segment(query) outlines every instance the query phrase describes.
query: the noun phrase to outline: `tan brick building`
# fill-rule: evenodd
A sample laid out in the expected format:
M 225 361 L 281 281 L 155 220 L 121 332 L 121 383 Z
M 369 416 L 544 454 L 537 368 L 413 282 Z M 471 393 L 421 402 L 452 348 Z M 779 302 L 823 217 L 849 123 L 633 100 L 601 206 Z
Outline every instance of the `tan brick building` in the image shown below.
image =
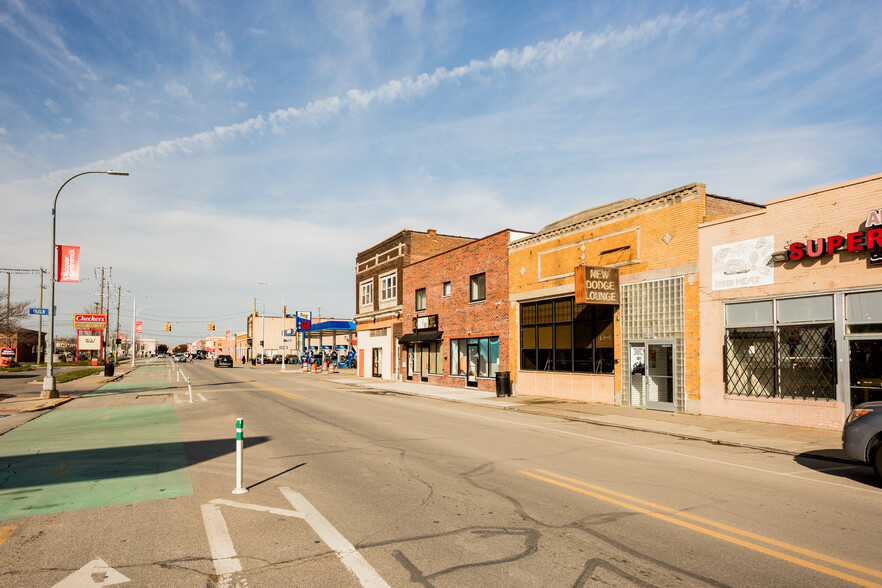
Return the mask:
M 707 223 L 699 227 L 702 413 L 803 426 L 839 429 L 852 406 L 866 400 L 882 400 L 882 178 L 880 174 L 769 201 L 764 210 Z
M 356 255 L 356 319 L 358 350 L 357 364 L 359 377 L 374 377 L 391 380 L 397 379 L 397 370 L 400 365 L 398 340 L 402 335 L 402 271 L 405 266 L 472 241 L 473 238 L 443 235 L 432 229 L 422 232 L 405 229 Z
M 758 205 L 706 194 L 705 184 L 695 183 L 642 199 L 630 198 L 580 212 L 549 225 L 534 235 L 515 241 L 509 245 L 510 333 L 513 380 L 517 393 L 638 406 L 662 410 L 696 413 L 700 412 L 698 338 L 698 225 L 704 222 L 762 208 Z M 579 287 L 592 303 L 576 303 L 576 266 L 585 266 Z M 612 295 L 617 303 L 608 303 Z

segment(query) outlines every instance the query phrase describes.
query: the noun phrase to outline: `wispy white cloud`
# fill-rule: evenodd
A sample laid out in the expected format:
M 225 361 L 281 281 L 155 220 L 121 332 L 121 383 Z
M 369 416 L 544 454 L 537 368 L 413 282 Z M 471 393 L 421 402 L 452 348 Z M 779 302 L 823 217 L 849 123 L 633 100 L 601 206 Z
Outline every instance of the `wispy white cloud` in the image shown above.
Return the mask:
M 189 89 L 184 85 L 173 81 L 171 81 L 165 84 L 165 92 L 172 98 L 182 100 L 191 100 L 191 95 Z
M 372 90 L 353 89 L 340 96 L 333 96 L 309 103 L 305 106 L 281 109 L 231 125 L 222 126 L 190 136 L 172 139 L 122 154 L 107 161 L 125 163 L 190 153 L 254 133 L 262 133 L 268 130 L 278 133 L 296 124 L 320 124 L 332 117 L 348 112 L 362 110 L 374 104 L 389 104 L 415 97 L 422 96 L 443 84 L 494 71 L 508 70 L 522 71 L 537 68 L 552 68 L 563 61 L 576 57 L 588 57 L 605 47 L 641 44 L 665 34 L 674 34 L 689 24 L 707 18 L 705 11 L 690 14 L 685 12 L 674 15 L 663 15 L 649 21 L 620 30 L 607 30 L 601 33 L 586 36 L 581 32 L 573 32 L 561 38 L 518 49 L 502 49 L 489 58 L 471 61 L 467 64 L 450 69 L 441 67 L 433 72 L 392 80 Z M 166 91 L 170 96 L 181 99 L 190 99 L 186 86 L 170 81 L 166 86 Z
M 221 31 L 216 33 L 215 34 L 215 43 L 219 51 L 225 55 L 229 56 L 232 55 L 233 49 L 232 41 L 228 37 L 225 32 Z

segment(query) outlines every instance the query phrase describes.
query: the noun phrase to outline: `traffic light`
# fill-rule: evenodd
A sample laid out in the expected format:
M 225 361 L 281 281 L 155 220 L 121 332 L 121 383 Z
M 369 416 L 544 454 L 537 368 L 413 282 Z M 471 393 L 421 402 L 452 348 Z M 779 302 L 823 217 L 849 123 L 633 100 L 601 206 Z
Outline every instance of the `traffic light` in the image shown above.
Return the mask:
M 171 331 L 172 329 L 171 323 L 166 323 L 164 329 L 166 331 Z
M 215 329 L 215 324 L 214 322 L 210 322 L 209 324 L 208 322 L 208 330 L 210 331 L 214 331 Z

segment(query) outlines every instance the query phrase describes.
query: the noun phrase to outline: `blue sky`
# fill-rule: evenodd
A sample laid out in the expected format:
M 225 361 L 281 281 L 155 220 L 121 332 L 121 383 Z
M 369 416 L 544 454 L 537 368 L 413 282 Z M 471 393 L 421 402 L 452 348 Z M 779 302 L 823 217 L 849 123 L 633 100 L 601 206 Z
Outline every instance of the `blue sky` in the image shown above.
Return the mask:
M 661 2 L 657 1 L 492 2 L 420 1 L 225 2 L 0 1 L 0 267 L 36 267 L 48 265 L 51 198 L 66 177 L 89 168 L 128 170 L 130 178 L 90 175 L 71 181 L 58 200 L 58 243 L 82 246 L 83 282 L 57 285 L 58 331 L 73 334 L 67 318 L 98 298 L 94 267 L 113 267 L 111 281 L 123 288 L 122 323 L 130 325 L 132 297 L 137 297 L 147 334 L 172 343 L 197 339 L 211 319 L 222 329 L 241 330 L 253 302 L 279 313 L 280 291 L 256 284 L 269 281 L 283 291 L 288 308 L 342 317 L 354 314 L 354 255 L 403 228 L 480 237 L 504 228 L 532 231 L 574 212 L 625 197 L 647 197 L 694 181 L 705 182 L 709 192 L 758 202 L 882 171 L 882 35 L 882 2 L 868 1 Z M 13 298 L 36 299 L 40 293 L 34 277 L 14 276 Z M 171 338 L 161 329 L 164 322 L 176 323 Z

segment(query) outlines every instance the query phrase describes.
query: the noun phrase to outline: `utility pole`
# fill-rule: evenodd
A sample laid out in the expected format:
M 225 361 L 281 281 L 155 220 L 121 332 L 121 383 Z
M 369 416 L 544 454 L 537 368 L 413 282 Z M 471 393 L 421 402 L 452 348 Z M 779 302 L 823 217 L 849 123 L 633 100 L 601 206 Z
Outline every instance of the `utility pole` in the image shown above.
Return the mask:
M 38 351 L 37 364 L 42 363 L 43 348 L 42 345 L 42 313 L 38 317 Z M 40 272 L 40 287 L 39 308 L 43 309 L 43 281 L 44 271 L 41 267 Z
M 116 331 L 116 335 L 114 339 L 114 358 L 117 359 L 119 352 L 119 348 L 116 341 L 119 341 L 119 327 L 120 315 L 121 293 L 121 286 L 118 286 L 118 297 L 117 310 Z
M 99 314 L 104 314 L 104 267 L 101 267 L 100 289 L 100 293 L 99 297 L 100 299 Z M 99 335 L 101 336 L 101 341 L 102 341 L 99 359 L 100 360 L 106 359 L 105 348 L 105 343 L 106 343 L 103 332 L 99 331 Z M 109 296 L 108 298 L 108 305 L 109 303 Z
M 10 299 L 11 283 L 11 272 L 7 272 L 7 305 L 5 338 L 6 342 L 6 347 L 9 347 L 9 341 L 11 326 L 10 327 L 11 307 Z

